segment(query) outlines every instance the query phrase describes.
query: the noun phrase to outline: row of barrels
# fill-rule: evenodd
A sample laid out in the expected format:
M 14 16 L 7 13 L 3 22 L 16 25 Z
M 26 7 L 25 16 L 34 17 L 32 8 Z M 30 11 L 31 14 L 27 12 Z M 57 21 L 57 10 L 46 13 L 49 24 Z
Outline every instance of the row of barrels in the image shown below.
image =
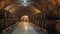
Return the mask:
M 54 16 L 52 17 L 50 17 L 46 16 L 45 18 L 45 15 L 40 13 L 35 15 L 34 15 L 30 17 L 30 21 L 35 24 L 41 27 L 46 30 L 48 31 L 46 32 L 53 33 L 57 33 L 56 24 L 57 26 L 58 21 L 57 20 L 58 18 Z
M 12 14 L 11 12 L 10 14 L 10 12 L 6 10 L 0 9 L 0 34 L 2 34 L 2 31 L 7 28 L 16 23 L 16 20 L 13 19 Z

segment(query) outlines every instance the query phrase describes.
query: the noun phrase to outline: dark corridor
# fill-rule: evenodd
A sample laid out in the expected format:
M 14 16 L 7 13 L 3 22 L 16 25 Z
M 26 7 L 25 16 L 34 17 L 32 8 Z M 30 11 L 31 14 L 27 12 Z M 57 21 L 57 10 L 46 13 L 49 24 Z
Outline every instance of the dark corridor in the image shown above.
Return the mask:
M 0 34 L 60 34 L 60 0 L 0 0 Z

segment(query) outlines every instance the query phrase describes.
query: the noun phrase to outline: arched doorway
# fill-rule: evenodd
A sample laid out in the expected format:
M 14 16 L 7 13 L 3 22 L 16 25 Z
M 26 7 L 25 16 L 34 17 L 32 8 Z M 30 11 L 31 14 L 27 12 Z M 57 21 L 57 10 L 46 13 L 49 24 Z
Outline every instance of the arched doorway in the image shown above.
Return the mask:
M 29 22 L 29 17 L 27 15 L 23 15 L 21 18 L 21 22 Z

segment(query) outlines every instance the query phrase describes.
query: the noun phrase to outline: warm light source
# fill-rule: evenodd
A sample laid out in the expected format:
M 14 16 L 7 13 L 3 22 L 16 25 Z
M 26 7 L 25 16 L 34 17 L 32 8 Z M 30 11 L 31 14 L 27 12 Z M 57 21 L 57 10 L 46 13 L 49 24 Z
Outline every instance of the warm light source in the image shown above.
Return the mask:
M 21 17 L 21 23 L 23 21 L 24 22 L 28 22 L 29 20 L 28 16 L 26 15 L 25 15 Z
M 12 4 L 10 5 L 5 8 L 4 9 L 8 11 L 10 11 L 8 10 L 15 6 L 15 4 Z
M 9 12 L 14 13 L 15 9 L 11 9 L 10 11 L 9 9 Z
M 35 7 L 33 6 L 29 6 L 32 8 L 29 10 L 32 10 L 34 14 L 33 15 L 40 13 L 41 13 L 41 11 Z

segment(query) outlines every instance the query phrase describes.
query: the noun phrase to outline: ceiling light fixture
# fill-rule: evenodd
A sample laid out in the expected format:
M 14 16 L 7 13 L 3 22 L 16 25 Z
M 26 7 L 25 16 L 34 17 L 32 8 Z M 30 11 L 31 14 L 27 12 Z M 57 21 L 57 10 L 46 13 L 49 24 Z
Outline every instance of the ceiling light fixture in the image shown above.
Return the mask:
M 33 2 L 30 0 L 19 0 L 18 2 L 21 4 L 18 6 L 28 6 Z
M 22 6 L 28 6 L 30 4 L 26 1 L 28 0 L 24 0 L 22 4 L 24 5 Z

